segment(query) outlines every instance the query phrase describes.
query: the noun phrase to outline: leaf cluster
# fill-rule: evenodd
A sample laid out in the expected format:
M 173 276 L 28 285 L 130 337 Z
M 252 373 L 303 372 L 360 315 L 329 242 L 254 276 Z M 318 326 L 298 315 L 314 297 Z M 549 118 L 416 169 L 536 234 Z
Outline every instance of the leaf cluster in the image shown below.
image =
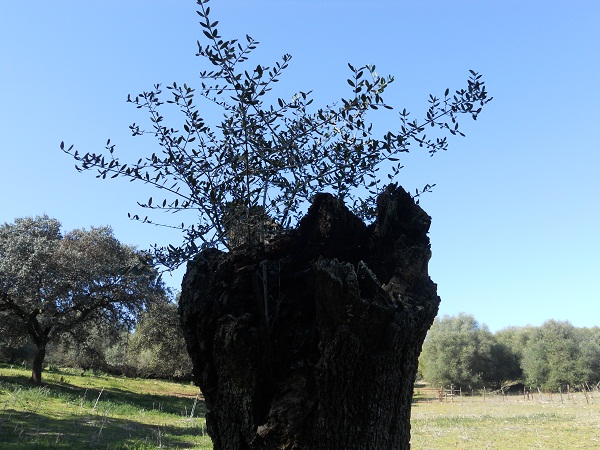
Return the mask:
M 316 192 L 328 191 L 345 201 L 361 217 L 367 220 L 373 217 L 376 197 L 382 190 L 382 171 L 387 184 L 396 180 L 402 167 L 399 156 L 415 146 L 426 149 L 431 155 L 448 148 L 447 135 L 464 135 L 459 128 L 458 116 L 466 114 L 475 120 L 490 99 L 480 75 L 472 70 L 466 88 L 452 92 L 447 88 L 442 97 L 430 96 L 428 109 L 423 119 L 415 120 L 405 108 L 399 114 L 399 130 L 378 135 L 366 115 L 377 109 L 393 109 L 384 99 L 384 93 L 395 79 L 378 75 L 373 64 L 356 68 L 348 63 L 350 95 L 338 102 L 318 108 L 312 107 L 311 92 L 300 91 L 290 99 L 273 97 L 271 91 L 289 65 L 292 57 L 287 54 L 270 66 L 250 64 L 250 56 L 260 43 L 247 34 L 243 40 L 223 38 L 218 30 L 218 21 L 212 20 L 208 0 L 198 0 L 203 42 L 198 41 L 198 55 L 209 68 L 200 72 L 200 85 L 194 89 L 187 84 L 156 85 L 136 96 L 129 96 L 127 101 L 148 114 L 150 128 L 134 123 L 130 127 L 133 136 L 150 135 L 157 139 L 160 150 L 131 163 L 121 161 L 109 139 L 103 152 L 81 153 L 61 142 L 61 148 L 77 161 L 77 171 L 95 170 L 100 178 L 122 177 L 154 186 L 164 195 L 158 200 L 151 198 L 138 204 L 144 209 L 171 212 L 194 211 L 197 218 L 194 224 L 166 225 L 146 216 L 130 215 L 133 220 L 181 229 L 185 238 L 181 245 L 154 249 L 158 260 L 172 269 L 204 248 L 221 247 L 232 249 L 241 244 L 265 241 L 275 229 L 279 232 L 295 225 Z M 176 108 L 183 120 L 177 128 L 166 124 L 164 113 Z M 200 104 L 206 105 L 208 111 L 220 110 L 222 118 L 209 122 L 201 111 Z
M 43 344 L 67 333 L 86 332 L 88 323 L 133 325 L 137 316 L 151 299 L 162 292 L 162 284 L 151 264 L 149 255 L 122 244 L 114 237 L 110 228 L 104 227 L 73 231 L 62 235 L 59 221 L 45 216 L 17 219 L 13 223 L 0 226 L 0 314 L 3 320 L 11 320 L 37 344 Z

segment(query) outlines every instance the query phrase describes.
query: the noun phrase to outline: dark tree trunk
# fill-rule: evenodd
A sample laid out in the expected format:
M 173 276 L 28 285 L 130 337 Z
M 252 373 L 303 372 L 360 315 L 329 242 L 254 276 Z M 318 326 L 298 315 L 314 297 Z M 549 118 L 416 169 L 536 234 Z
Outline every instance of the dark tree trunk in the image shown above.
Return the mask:
M 188 348 L 193 361 L 195 382 L 202 388 L 208 408 L 207 427 L 216 449 L 404 449 L 410 447 L 410 410 L 418 357 L 426 334 L 438 310 L 439 298 L 426 270 L 430 256 L 428 233 L 430 218 L 403 189 L 391 186 L 379 197 L 376 223 L 367 226 L 331 195 L 318 195 L 298 228 L 265 246 L 255 246 L 232 252 L 206 251 L 189 264 L 182 288 L 180 311 Z
M 41 385 L 42 381 L 42 375 L 43 365 L 45 357 L 46 352 L 47 342 L 43 341 L 41 342 L 36 342 L 37 349 L 33 360 L 32 373 L 31 379 L 32 383 L 37 385 Z

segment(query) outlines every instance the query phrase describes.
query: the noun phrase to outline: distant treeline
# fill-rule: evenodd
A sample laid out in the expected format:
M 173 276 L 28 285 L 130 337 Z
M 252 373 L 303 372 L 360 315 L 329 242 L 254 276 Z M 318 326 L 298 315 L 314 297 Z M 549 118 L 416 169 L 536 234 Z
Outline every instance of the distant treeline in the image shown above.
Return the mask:
M 461 314 L 436 319 L 427 336 L 419 361 L 419 376 L 434 386 L 456 386 L 464 390 L 484 387 L 500 389 L 518 384 L 545 389 L 578 388 L 583 383 L 598 383 L 600 379 L 600 327 L 578 328 L 565 321 L 550 320 L 539 326 L 509 327 L 493 333 L 483 324 L 478 323 L 472 315 Z M 49 347 L 46 362 L 49 366 L 70 367 L 148 378 L 190 378 L 192 369 L 177 314 L 177 305 L 172 302 L 162 302 L 151 306 L 140 318 L 134 331 L 125 330 L 118 324 L 91 324 L 84 335 L 68 335 Z M 0 361 L 16 364 L 30 363 L 35 350 L 27 335 L 16 333 L 1 333 L 0 338 Z
M 588 328 L 578 328 L 566 321 L 549 320 L 540 326 L 509 327 L 492 334 L 485 325 L 480 325 L 473 316 L 465 314 L 436 319 L 426 338 L 419 361 L 419 373 L 424 380 L 435 386 L 459 386 L 464 389 L 486 387 L 499 388 L 517 384 L 555 390 L 569 386 L 576 388 L 587 382 L 597 383 L 600 379 L 600 327 Z
M 84 332 L 70 335 L 66 334 L 59 340 L 49 346 L 45 362 L 48 366 L 80 368 L 84 371 L 100 371 L 115 374 L 146 378 L 179 379 L 191 379 L 191 361 L 187 352 L 177 313 L 177 305 L 172 302 L 159 302 L 151 305 L 139 318 L 134 331 L 129 331 L 117 322 L 107 323 L 90 323 Z M 16 364 L 25 364 L 29 365 L 35 353 L 35 347 L 26 334 L 19 334 L 17 329 L 12 335 L 4 334 L 0 336 L 0 361 Z

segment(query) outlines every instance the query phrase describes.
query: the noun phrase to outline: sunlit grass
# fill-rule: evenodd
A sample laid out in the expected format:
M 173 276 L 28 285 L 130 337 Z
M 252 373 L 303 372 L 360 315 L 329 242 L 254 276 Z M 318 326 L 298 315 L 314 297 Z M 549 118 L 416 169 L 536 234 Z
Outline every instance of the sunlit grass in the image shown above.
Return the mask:
M 36 388 L 28 382 L 30 373 L 20 368 L 0 364 L 0 449 L 103 449 L 142 450 L 162 448 L 211 449 L 212 444 L 206 432 L 204 402 L 200 399 L 196 404 L 193 417 L 189 417 L 199 390 L 190 384 L 109 376 L 104 374 L 84 375 L 71 369 L 44 373 L 45 386 Z M 412 449 L 580 449 L 600 448 L 600 393 L 588 400 L 580 393 L 571 398 L 536 396 L 532 401 L 519 396 L 456 397 L 454 401 L 440 402 L 436 399 L 427 400 L 418 392 L 417 401 L 412 407 Z
M 212 444 L 206 432 L 204 403 L 201 399 L 196 401 L 198 389 L 192 385 L 154 380 L 131 379 L 100 374 L 82 376 L 77 371 L 65 370 L 44 373 L 44 386 L 36 387 L 29 383 L 29 372 L 19 368 L 0 364 L 0 449 L 49 449 L 62 448 L 77 449 L 92 448 L 115 449 L 197 448 L 211 449 Z M 195 412 L 191 418 L 192 407 Z
M 580 393 L 569 399 L 561 399 L 555 395 L 551 401 L 547 396 L 541 400 L 537 397 L 527 400 L 520 396 L 457 397 L 452 401 L 439 402 L 436 398 L 429 401 L 419 401 L 413 405 L 411 423 L 412 436 L 411 443 L 413 449 L 581 449 L 600 448 L 600 398 L 586 400 L 584 394 Z

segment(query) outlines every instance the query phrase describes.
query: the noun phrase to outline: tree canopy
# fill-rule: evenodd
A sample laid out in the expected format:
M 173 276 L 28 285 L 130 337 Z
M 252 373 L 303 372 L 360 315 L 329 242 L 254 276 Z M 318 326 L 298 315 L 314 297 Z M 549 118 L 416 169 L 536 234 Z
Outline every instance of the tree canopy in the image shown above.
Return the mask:
M 518 384 L 536 388 L 552 389 L 580 387 L 584 383 L 598 383 L 600 379 L 600 328 L 578 328 L 567 322 L 550 320 L 539 326 L 508 327 L 493 334 L 488 331 L 486 325 L 480 325 L 471 315 L 461 314 L 435 320 L 424 343 L 419 362 L 421 374 L 426 381 L 438 386 L 451 385 L 469 387 L 487 386 L 500 388 Z
M 592 380 L 600 376 L 600 372 L 597 371 L 600 363 L 600 348 L 598 344 L 599 330 L 578 329 L 568 322 L 549 320 L 533 331 L 523 353 L 522 364 L 527 383 L 531 385 L 551 389 L 557 389 L 565 385 L 575 386 Z
M 492 335 L 486 327 L 480 325 L 471 315 L 461 314 L 455 317 L 436 318 L 426 338 L 420 358 L 420 369 L 425 379 L 437 385 L 447 385 L 452 384 L 467 387 L 478 387 L 492 375 L 492 352 L 493 342 Z
M 34 359 L 32 378 L 35 383 L 41 382 L 41 371 L 47 344 L 65 333 L 77 336 L 90 321 L 99 324 L 119 323 L 127 326 L 131 325 L 147 303 L 162 291 L 162 284 L 152 266 L 150 255 L 118 242 L 109 227 L 74 230 L 63 235 L 59 221 L 45 216 L 16 219 L 13 224 L 6 223 L 0 226 L 0 314 L 4 320 L 10 320 L 31 338 L 38 350 Z
M 310 91 L 300 91 L 291 98 L 277 98 L 271 91 L 289 65 L 292 57 L 287 54 L 270 66 L 251 63 L 249 58 L 260 42 L 247 35 L 242 40 L 221 37 L 206 0 L 198 0 L 204 42 L 198 42 L 198 55 L 206 65 L 200 73 L 199 87 L 174 82 L 166 87 L 156 84 L 153 89 L 128 98 L 128 102 L 149 114 L 149 128 L 134 122 L 130 127 L 133 136 L 152 135 L 158 140 L 160 151 L 126 162 L 117 156 L 115 145 L 108 141 L 104 152 L 81 153 L 62 142 L 60 147 L 76 160 L 78 170 L 96 170 L 99 178 L 120 177 L 153 185 L 165 196 L 137 203 L 143 208 L 177 213 L 187 210 L 197 212 L 197 223 L 174 225 L 155 221 L 153 217 L 129 214 L 135 220 L 179 228 L 184 234 L 183 244 L 154 249 L 158 260 L 168 267 L 175 267 L 202 249 L 210 247 L 233 248 L 242 244 L 263 241 L 271 235 L 295 225 L 316 192 L 328 191 L 345 201 L 360 217 L 369 220 L 373 217 L 376 197 L 388 183 L 396 182 L 402 165 L 399 156 L 415 146 L 424 148 L 432 155 L 448 146 L 447 135 L 463 135 L 457 119 L 464 114 L 476 120 L 482 108 L 490 99 L 480 75 L 472 70 L 465 88 L 429 96 L 429 106 L 423 120 L 414 119 L 406 109 L 400 109 L 398 130 L 377 134 L 368 116 L 373 110 L 393 108 L 384 100 L 384 94 L 394 78 L 377 74 L 375 65 L 348 66 L 350 95 L 336 102 L 315 109 Z M 198 99 L 213 113 L 217 107 L 223 114 L 209 114 L 220 119 L 208 120 Z M 164 115 L 170 112 L 181 115 L 182 121 L 177 127 Z

